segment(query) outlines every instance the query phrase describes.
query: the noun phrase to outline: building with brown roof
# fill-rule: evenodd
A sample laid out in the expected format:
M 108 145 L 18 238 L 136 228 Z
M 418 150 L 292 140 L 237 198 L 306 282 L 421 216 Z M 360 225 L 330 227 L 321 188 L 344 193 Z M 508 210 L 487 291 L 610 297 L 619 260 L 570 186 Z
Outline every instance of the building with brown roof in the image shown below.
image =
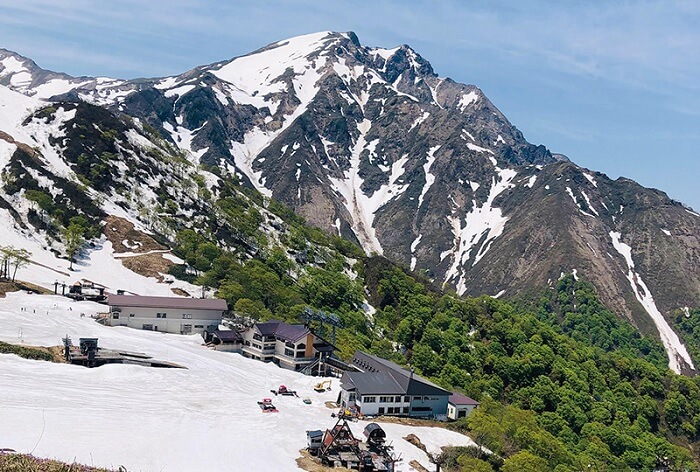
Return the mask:
M 226 302 L 221 299 L 199 299 L 195 298 L 122 295 L 109 294 L 107 302 L 109 306 L 110 314 L 107 324 L 111 326 L 125 326 L 138 329 L 157 331 L 180 334 L 187 334 L 202 333 L 206 330 L 215 330 L 221 322 L 224 314 L 228 308 Z
M 272 362 L 286 369 L 300 371 L 320 364 L 333 353 L 334 347 L 314 334 L 305 324 L 290 324 L 276 320 L 271 321 L 255 323 L 252 327 L 242 333 L 243 341 L 242 354 L 247 357 L 268 362 Z
M 468 417 L 473 410 L 479 405 L 479 402 L 459 393 L 453 393 L 448 400 L 448 404 L 447 417 L 452 420 L 455 420 Z

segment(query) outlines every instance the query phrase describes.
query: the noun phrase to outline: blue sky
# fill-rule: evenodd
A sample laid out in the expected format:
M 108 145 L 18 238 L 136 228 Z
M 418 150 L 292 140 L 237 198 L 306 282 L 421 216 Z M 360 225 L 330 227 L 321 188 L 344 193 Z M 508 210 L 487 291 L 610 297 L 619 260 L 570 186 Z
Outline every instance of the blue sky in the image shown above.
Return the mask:
M 75 75 L 104 75 L 123 78 L 161 76 L 183 72 L 196 66 L 244 54 L 273 41 L 321 30 L 355 31 L 364 45 L 390 47 L 407 43 L 432 63 L 437 74 L 479 86 L 530 141 L 565 154 L 580 165 L 615 177 L 624 176 L 666 192 L 673 198 L 700 210 L 700 33 L 700 2 L 675 0 L 661 1 L 515 1 L 356 0 L 352 1 L 264 0 L 231 2 L 208 0 L 137 1 L 133 0 L 90 1 L 86 0 L 0 0 L 0 46 L 30 57 L 42 67 Z

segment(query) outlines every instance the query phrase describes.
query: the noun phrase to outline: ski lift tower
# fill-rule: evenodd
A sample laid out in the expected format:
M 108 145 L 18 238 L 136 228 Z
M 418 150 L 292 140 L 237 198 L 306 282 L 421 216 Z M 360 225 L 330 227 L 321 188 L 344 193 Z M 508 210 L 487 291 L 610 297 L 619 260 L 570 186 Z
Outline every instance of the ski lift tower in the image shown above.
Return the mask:
M 319 321 L 319 327 L 316 331 L 319 337 L 325 338 L 324 323 L 331 327 L 331 332 L 329 340 L 331 344 L 335 344 L 336 336 L 336 328 L 342 327 L 342 323 L 338 315 L 331 313 L 327 313 L 320 310 L 315 310 L 310 307 L 306 307 L 300 316 L 304 320 L 306 325 L 310 326 L 312 321 Z
M 324 324 L 330 325 L 331 329 L 329 342 L 333 345 L 335 345 L 336 339 L 336 328 L 342 327 L 342 323 L 338 315 L 331 313 L 327 313 L 320 310 L 316 310 L 310 307 L 306 307 L 300 316 L 305 321 L 305 325 L 310 328 L 312 321 L 318 322 L 319 326 L 315 333 L 321 338 L 325 340 L 325 331 Z M 322 353 L 319 359 L 319 376 L 324 370 L 324 357 Z

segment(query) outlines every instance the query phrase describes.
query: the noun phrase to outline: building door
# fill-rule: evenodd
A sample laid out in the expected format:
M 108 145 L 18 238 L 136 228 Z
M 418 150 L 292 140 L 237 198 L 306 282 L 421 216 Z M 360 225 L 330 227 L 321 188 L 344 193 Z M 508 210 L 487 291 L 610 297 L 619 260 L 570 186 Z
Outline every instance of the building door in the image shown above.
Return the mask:
M 191 334 L 192 332 L 192 325 L 190 324 L 181 324 L 181 334 Z

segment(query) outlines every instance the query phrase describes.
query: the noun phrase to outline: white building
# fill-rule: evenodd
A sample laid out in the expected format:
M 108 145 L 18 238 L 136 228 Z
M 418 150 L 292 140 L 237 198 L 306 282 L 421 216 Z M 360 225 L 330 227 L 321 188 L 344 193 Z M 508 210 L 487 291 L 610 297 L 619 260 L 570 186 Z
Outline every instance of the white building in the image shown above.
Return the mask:
M 107 324 L 111 326 L 126 326 L 138 329 L 158 331 L 181 334 L 201 333 L 207 329 L 215 330 L 221 322 L 224 313 L 228 308 L 226 302 L 221 299 L 205 299 L 126 295 L 117 295 L 109 294 L 108 301 L 110 314 Z
M 442 418 L 446 416 L 450 392 L 392 362 L 357 350 L 351 364 L 357 371 L 346 371 L 341 378 L 341 389 L 339 401 L 343 408 L 355 407 L 361 414 L 368 416 L 383 415 Z
M 453 393 L 448 400 L 448 404 L 447 417 L 452 420 L 455 420 L 468 417 L 473 410 L 479 405 L 479 402 L 459 393 Z

